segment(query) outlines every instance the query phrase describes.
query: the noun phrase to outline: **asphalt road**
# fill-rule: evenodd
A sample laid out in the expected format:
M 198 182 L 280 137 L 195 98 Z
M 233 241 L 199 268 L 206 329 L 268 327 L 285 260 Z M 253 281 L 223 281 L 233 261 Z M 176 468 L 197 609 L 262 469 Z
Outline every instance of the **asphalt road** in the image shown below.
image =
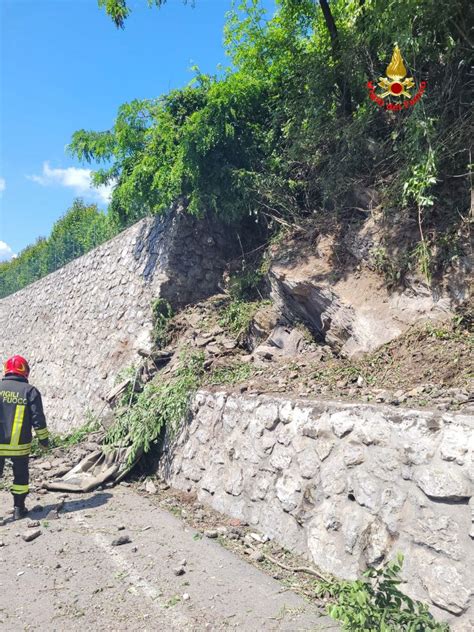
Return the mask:
M 29 501 L 30 508 L 39 501 L 44 509 L 31 515 L 29 519 L 40 520 L 41 535 L 31 542 L 24 542 L 22 535 L 33 531 L 26 520 L 12 522 L 10 516 L 0 530 L 0 628 L 4 631 L 141 631 L 292 631 L 335 630 L 337 626 L 299 596 L 289 591 L 281 584 L 223 547 L 216 541 L 201 537 L 177 518 L 154 505 L 131 488 L 119 487 L 110 490 L 67 498 L 58 520 L 47 513 L 58 504 L 59 495 L 51 493 Z M 10 493 L 0 490 L 0 515 L 6 515 L 11 503 Z M 112 541 L 121 536 L 129 536 L 131 542 L 120 546 L 111 546 Z M 175 570 L 182 566 L 185 573 L 178 576 Z

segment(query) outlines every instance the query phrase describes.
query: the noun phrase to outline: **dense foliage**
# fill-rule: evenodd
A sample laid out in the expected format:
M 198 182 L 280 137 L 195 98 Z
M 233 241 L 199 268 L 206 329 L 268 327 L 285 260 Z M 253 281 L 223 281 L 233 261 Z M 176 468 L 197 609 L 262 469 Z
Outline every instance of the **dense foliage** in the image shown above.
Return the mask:
M 106 444 L 131 446 L 131 450 L 128 461 L 129 465 L 133 464 L 142 453 L 147 453 L 159 439 L 162 432 L 166 428 L 169 437 L 173 436 L 186 416 L 191 399 L 201 382 L 204 361 L 203 354 L 186 353 L 182 355 L 178 367 L 168 379 L 161 377 L 146 384 L 140 392 L 136 392 L 136 376 L 123 395 L 115 414 L 115 422 L 109 429 L 105 440 Z
M 468 74 L 472 59 L 471 26 L 474 22 L 474 4 L 466 0 L 454 0 L 441 6 L 433 0 L 331 0 L 278 0 L 275 16 L 268 18 L 257 0 L 244 0 L 228 14 L 224 39 L 231 66 L 212 77 L 197 70 L 191 85 L 154 99 L 133 101 L 120 106 L 113 128 L 105 131 L 76 131 L 69 148 L 73 155 L 95 166 L 95 184 L 116 183 L 109 211 L 109 225 L 125 227 L 147 214 L 163 212 L 178 199 L 193 213 L 212 211 L 229 221 L 253 218 L 265 227 L 301 223 L 301 218 L 314 218 L 321 230 L 332 229 L 339 235 L 361 210 L 360 191 L 375 190 L 377 210 L 382 212 L 386 242 L 374 255 L 377 265 L 390 283 L 398 283 L 404 271 L 417 264 L 429 279 L 462 254 L 471 217 L 469 212 L 472 162 L 469 145 L 472 128 L 472 83 Z M 383 110 L 370 100 L 366 83 L 384 75 L 396 41 L 399 45 L 410 77 L 428 82 L 425 94 L 416 106 L 397 112 Z M 28 256 L 28 248 L 20 259 L 36 261 L 21 268 L 19 284 L 13 281 L 19 261 L 2 267 L 0 273 L 2 295 L 54 268 Z M 130 11 L 125 0 L 98 0 L 120 27 Z M 42 242 L 32 247 L 37 254 L 45 247 Z M 150 6 L 162 6 L 163 1 L 151 0 Z
M 98 6 L 104 9 L 106 13 L 112 20 L 118 28 L 124 28 L 125 21 L 130 14 L 131 10 L 126 0 L 98 0 Z M 155 6 L 159 7 L 166 3 L 166 0 L 147 0 L 149 7 Z
M 219 76 L 211 77 L 197 72 L 192 84 L 154 100 L 134 101 L 120 107 L 114 127 L 106 132 L 77 131 L 70 146 L 72 153 L 87 162 L 104 161 L 106 168 L 96 171 L 96 183 L 117 182 L 110 211 L 125 225 L 144 214 L 164 211 L 176 197 L 184 199 L 193 214 L 210 209 L 229 219 L 253 214 L 259 221 L 293 222 L 297 217 L 319 214 L 326 219 L 342 220 L 346 210 L 357 205 L 353 192 L 372 186 L 381 196 L 380 204 L 388 220 L 411 235 L 412 254 L 418 256 L 428 277 L 440 262 L 459 254 L 458 239 L 468 220 L 471 162 L 468 139 L 472 124 L 469 72 L 472 50 L 469 31 L 474 11 L 471 1 L 455 0 L 440 7 L 434 0 L 391 2 L 383 0 L 320 0 L 281 0 L 275 17 L 267 19 L 257 0 L 246 0 L 229 14 L 225 30 L 225 45 L 233 65 Z M 395 41 L 400 47 L 410 76 L 427 82 L 427 92 L 417 105 L 398 113 L 380 109 L 368 98 L 367 81 L 377 81 L 389 63 Z M 391 253 L 379 252 L 382 268 L 390 263 Z
M 399 553 L 397 560 L 387 563 L 378 569 L 370 568 L 363 574 L 363 578 L 355 581 L 335 581 L 326 585 L 320 585 L 319 590 L 335 599 L 335 603 L 330 605 L 328 609 L 330 616 L 342 623 L 342 629 L 353 632 L 448 632 L 450 626 L 435 621 L 429 612 L 427 606 L 418 601 L 414 601 L 400 590 L 399 586 L 402 582 L 400 574 L 404 557 Z
M 15 258 L 8 262 L 0 263 L 0 298 L 8 295 L 24 287 L 30 283 L 56 270 L 75 258 L 87 252 L 113 235 L 116 230 L 105 214 L 101 212 L 95 205 L 86 205 L 78 199 L 62 218 L 55 223 L 48 239 L 41 238 L 34 244 L 26 248 Z

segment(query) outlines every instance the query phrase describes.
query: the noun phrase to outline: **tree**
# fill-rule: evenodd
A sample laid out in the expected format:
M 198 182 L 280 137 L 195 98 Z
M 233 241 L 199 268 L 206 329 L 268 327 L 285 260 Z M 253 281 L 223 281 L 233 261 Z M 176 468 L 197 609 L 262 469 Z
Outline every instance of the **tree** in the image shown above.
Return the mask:
M 405 207 L 407 215 L 417 211 L 412 193 L 434 201 L 423 214 L 424 245 L 433 240 L 439 223 L 452 230 L 459 213 L 464 214 L 469 193 L 469 179 L 450 180 L 468 172 L 469 149 L 466 143 L 471 122 L 468 69 L 470 65 L 469 31 L 474 5 L 466 0 L 453 0 L 441 15 L 434 0 L 408 0 L 403 3 L 388 3 L 381 0 L 279 0 L 277 13 L 268 20 L 258 0 L 242 0 L 228 17 L 225 29 L 225 45 L 233 66 L 216 78 L 198 73 L 191 85 L 154 100 L 132 102 L 121 107 L 113 128 L 103 132 L 81 130 L 72 137 L 71 153 L 89 162 L 106 161 L 106 167 L 95 172 L 96 184 L 117 181 L 110 209 L 116 221 L 124 226 L 145 214 L 163 212 L 179 197 L 192 213 L 211 209 L 228 219 L 252 216 L 258 221 L 288 222 L 321 211 L 328 214 L 350 207 L 354 186 L 381 186 L 385 207 Z M 376 108 L 368 98 L 366 83 L 383 75 L 396 41 L 413 76 L 428 83 L 429 91 L 419 106 L 396 115 Z
M 113 20 L 117 28 L 124 28 L 126 20 L 131 12 L 126 0 L 98 0 L 98 7 L 105 9 L 106 14 Z M 155 6 L 160 7 L 166 4 L 167 0 L 147 0 L 149 7 Z M 183 0 L 186 4 L 188 0 Z
M 0 264 L 0 298 L 12 293 L 24 287 L 63 266 L 73 259 L 87 252 L 112 236 L 116 229 L 105 214 L 100 211 L 96 205 L 87 205 L 81 200 L 77 198 L 69 210 L 54 225 L 49 238 L 40 237 L 34 244 L 27 246 L 14 260 Z

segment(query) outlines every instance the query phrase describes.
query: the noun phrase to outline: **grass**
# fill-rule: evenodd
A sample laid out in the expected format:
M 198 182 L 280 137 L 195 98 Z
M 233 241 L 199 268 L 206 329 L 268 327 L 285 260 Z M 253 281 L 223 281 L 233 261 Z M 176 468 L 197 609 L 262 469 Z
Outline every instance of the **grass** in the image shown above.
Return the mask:
M 90 433 L 97 431 L 99 428 L 99 422 L 89 414 L 89 420 L 82 426 L 65 435 L 50 433 L 49 440 L 49 450 L 56 448 L 66 448 L 71 447 L 80 443 L 87 439 Z M 35 436 L 32 441 L 32 449 L 31 453 L 35 455 L 40 454 L 42 449 L 38 440 Z
M 168 600 L 164 605 L 165 608 L 169 608 L 173 607 L 178 604 L 181 600 L 181 598 L 177 595 L 175 595 L 169 599 Z
M 152 337 L 154 343 L 158 349 L 165 347 L 169 341 L 169 329 L 171 320 L 174 314 L 173 310 L 169 302 L 164 299 L 156 299 L 151 306 L 152 311 L 153 327 Z
M 205 384 L 212 385 L 234 385 L 242 382 L 251 377 L 254 373 L 254 367 L 248 363 L 240 363 L 236 365 L 219 367 L 213 370 L 205 379 Z
M 258 309 L 265 305 L 271 304 L 269 301 L 245 301 L 236 299 L 231 301 L 222 311 L 219 323 L 225 330 L 237 337 L 247 332 L 254 317 Z

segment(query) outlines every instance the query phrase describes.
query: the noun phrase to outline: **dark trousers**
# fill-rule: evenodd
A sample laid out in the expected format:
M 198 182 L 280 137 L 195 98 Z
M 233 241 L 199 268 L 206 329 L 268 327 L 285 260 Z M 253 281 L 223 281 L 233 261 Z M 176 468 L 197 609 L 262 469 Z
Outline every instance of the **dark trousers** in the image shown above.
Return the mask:
M 13 496 L 15 507 L 24 507 L 25 503 L 25 499 L 29 490 L 29 456 L 16 456 L 12 457 L 9 457 L 12 463 L 14 479 L 11 489 Z M 0 479 L 3 474 L 6 457 L 0 455 Z

